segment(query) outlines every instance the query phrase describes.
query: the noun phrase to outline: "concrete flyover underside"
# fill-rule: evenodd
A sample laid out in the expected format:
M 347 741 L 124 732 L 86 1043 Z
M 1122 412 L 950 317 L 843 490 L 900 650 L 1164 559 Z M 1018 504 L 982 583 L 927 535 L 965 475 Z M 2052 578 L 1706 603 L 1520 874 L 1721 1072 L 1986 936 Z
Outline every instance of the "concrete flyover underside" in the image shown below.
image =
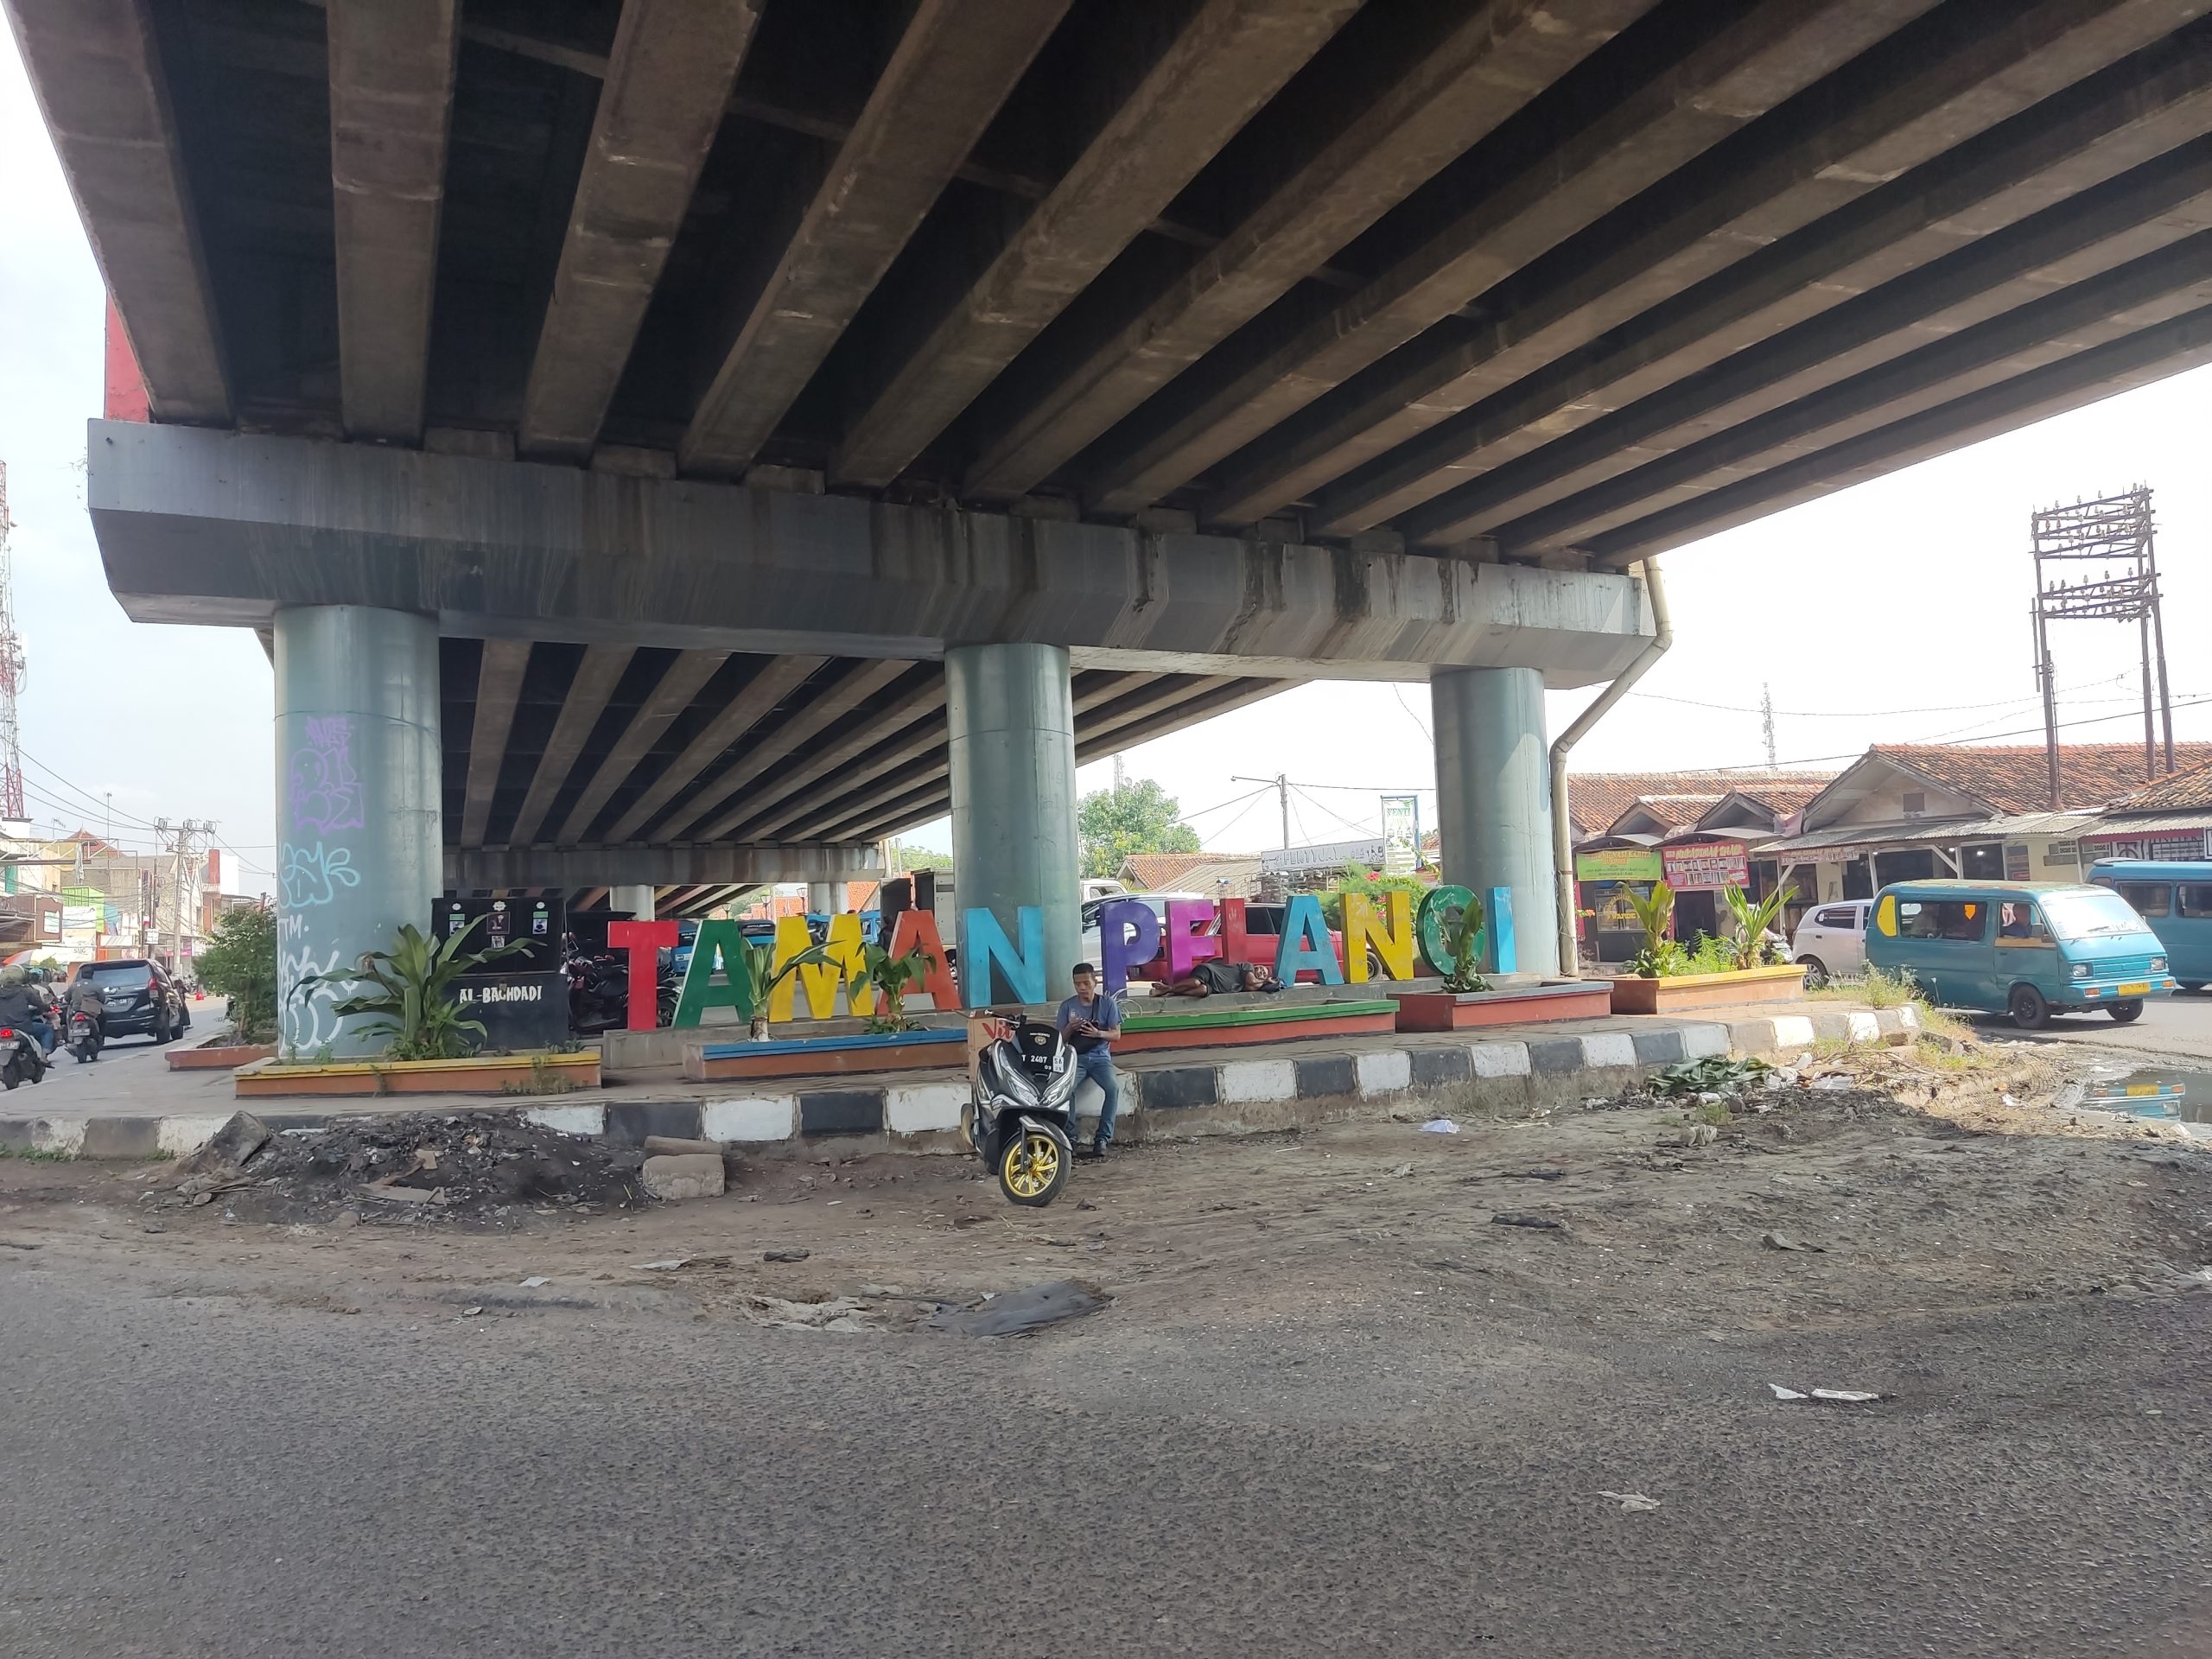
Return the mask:
M 1078 762 L 1313 678 L 1531 670 L 1558 688 L 1616 672 L 1646 626 L 1627 569 L 1651 553 L 2212 357 L 2212 0 L 1521 0 L 1416 5 L 1343 0 L 1167 0 L 1138 8 L 1044 0 L 2 0 L 113 299 L 153 423 L 94 429 L 92 500 L 111 586 L 135 618 L 269 628 L 283 608 L 353 605 L 437 620 L 447 849 L 751 848 L 820 880 L 823 857 L 947 809 L 945 652 L 1006 644 L 1065 650 Z M 703 876 L 656 899 L 695 908 L 731 890 Z

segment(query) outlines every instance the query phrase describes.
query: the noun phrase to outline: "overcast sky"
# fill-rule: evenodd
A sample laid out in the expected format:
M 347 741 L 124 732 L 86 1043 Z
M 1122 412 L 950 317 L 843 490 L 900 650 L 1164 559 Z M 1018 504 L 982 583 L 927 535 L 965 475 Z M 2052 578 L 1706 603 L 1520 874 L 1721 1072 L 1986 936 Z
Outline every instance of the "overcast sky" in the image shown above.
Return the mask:
M 2202 658 L 2204 619 L 2212 615 L 2212 368 L 2087 408 L 1677 550 L 1665 559 L 1676 628 L 1675 649 L 1577 751 L 1577 770 L 1758 766 L 1765 759 L 1757 706 L 1770 684 L 1781 762 L 1834 766 L 1873 742 L 2040 737 L 2029 626 L 2028 515 L 2036 507 L 2149 483 L 2155 489 L 2177 736 L 2212 738 L 2212 666 Z M 150 847 L 152 819 L 213 818 L 241 871 L 225 886 L 250 893 L 269 888 L 274 837 L 270 670 L 250 632 L 131 625 L 107 590 L 83 501 L 84 423 L 100 410 L 104 300 L 100 280 L 7 31 L 0 29 L 0 459 L 9 467 L 17 624 L 30 664 L 21 714 L 31 811 L 38 823 L 105 829 L 111 791 L 117 842 Z M 1129 773 L 1160 779 L 1211 848 L 1249 850 L 1279 843 L 1276 799 L 1231 775 L 1288 773 L 1294 785 L 1292 840 L 1324 841 L 1376 830 L 1379 791 L 1420 789 L 1424 825 L 1433 823 L 1434 772 L 1426 685 L 1315 683 L 1125 753 Z M 2117 625 L 2071 624 L 2055 642 L 2063 719 L 2086 721 L 2069 738 L 2124 741 L 2140 735 L 2134 630 Z M 1582 690 L 1549 698 L 1554 732 L 1593 694 Z M 1081 771 L 1086 791 L 1111 782 L 1103 761 Z M 909 838 L 945 848 L 942 821 Z

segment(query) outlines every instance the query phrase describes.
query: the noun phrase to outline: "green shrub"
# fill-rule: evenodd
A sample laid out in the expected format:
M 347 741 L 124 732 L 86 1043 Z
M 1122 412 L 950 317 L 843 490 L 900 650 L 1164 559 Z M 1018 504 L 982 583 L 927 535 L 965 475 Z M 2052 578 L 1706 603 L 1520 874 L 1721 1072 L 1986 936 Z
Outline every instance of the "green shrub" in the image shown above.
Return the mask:
M 229 999 L 231 1020 L 238 1040 L 251 1044 L 272 1043 L 276 1035 L 277 959 L 275 917 L 272 911 L 257 905 L 226 911 L 218 917 L 192 967 L 205 988 Z

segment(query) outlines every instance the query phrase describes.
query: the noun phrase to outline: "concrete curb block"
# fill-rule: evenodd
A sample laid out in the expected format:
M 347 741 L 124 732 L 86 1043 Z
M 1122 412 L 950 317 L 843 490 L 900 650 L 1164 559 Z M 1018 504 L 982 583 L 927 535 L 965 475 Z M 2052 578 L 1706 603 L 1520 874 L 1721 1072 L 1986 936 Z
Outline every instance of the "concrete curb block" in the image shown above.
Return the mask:
M 1425 1111 L 1530 1109 L 1615 1092 L 1662 1066 L 1714 1056 L 1794 1058 L 1819 1039 L 1862 1044 L 1910 1042 L 1920 1026 L 1913 1007 L 1876 1010 L 1840 1008 L 1728 1021 L 1625 1021 L 1615 1028 L 1548 1033 L 1516 1039 L 1425 1040 L 1339 1052 L 1299 1044 L 1295 1051 L 1121 1070 L 1121 1129 L 1128 1141 L 1272 1131 L 1328 1121 L 1404 1098 Z M 563 1134 L 639 1147 L 649 1135 L 721 1141 L 763 1153 L 804 1153 L 831 1141 L 841 1150 L 957 1151 L 969 1085 L 957 1076 L 895 1083 L 833 1082 L 802 1089 L 726 1095 L 701 1093 L 520 1107 L 523 1122 Z M 206 1141 L 229 1116 L 201 1112 L 175 1116 L 0 1119 L 0 1147 L 75 1156 L 134 1158 L 185 1154 Z M 371 1112 L 261 1116 L 275 1128 L 308 1127 Z M 1096 1116 L 1096 1090 L 1086 1090 L 1078 1109 Z

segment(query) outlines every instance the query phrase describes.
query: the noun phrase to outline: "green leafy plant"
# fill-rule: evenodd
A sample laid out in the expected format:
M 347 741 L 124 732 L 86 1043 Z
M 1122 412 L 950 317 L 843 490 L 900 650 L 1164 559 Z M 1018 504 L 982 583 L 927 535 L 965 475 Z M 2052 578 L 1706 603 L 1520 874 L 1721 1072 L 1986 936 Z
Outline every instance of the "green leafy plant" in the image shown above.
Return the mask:
M 1658 1099 L 1678 1099 L 1706 1093 L 1733 1094 L 1762 1084 L 1776 1068 L 1758 1058 L 1733 1059 L 1722 1056 L 1709 1056 L 1700 1059 L 1673 1064 L 1653 1072 L 1646 1083 L 1647 1091 Z
M 1624 893 L 1643 934 L 1643 943 L 1627 965 L 1630 975 L 1649 978 L 1672 976 L 1687 972 L 1688 953 L 1681 944 L 1669 936 L 1675 906 L 1675 893 L 1664 880 L 1653 883 L 1648 893 L 1639 894 L 1631 886 Z
M 1740 971 L 1764 965 L 1775 956 L 1766 937 L 1795 890 L 1787 885 L 1756 901 L 1741 888 L 1730 884 L 1724 891 L 1724 899 L 1733 921 L 1732 935 L 1729 941 L 1733 967 Z
M 205 988 L 229 1000 L 229 1016 L 238 1041 L 246 1044 L 268 1044 L 276 1040 L 278 985 L 276 925 L 273 911 L 257 905 L 225 911 L 216 920 L 194 961 L 194 970 Z
M 894 957 L 880 946 L 867 944 L 862 950 L 865 976 L 875 995 L 877 1007 L 867 1021 L 864 1029 L 872 1033 L 894 1033 L 918 1029 L 918 1023 L 905 1016 L 903 996 L 931 971 L 936 958 L 918 943 L 903 956 Z
M 1443 980 L 1446 990 L 1457 994 L 1488 991 L 1492 985 L 1482 973 L 1475 943 L 1484 926 L 1485 913 L 1482 899 L 1472 895 L 1448 927 L 1445 947 L 1453 961 Z
M 1129 856 L 1149 853 L 1198 852 L 1201 846 L 1196 832 L 1180 820 L 1179 803 L 1154 779 L 1130 779 L 1112 788 L 1083 796 L 1077 804 L 1077 830 L 1083 876 L 1098 878 L 1116 876 Z
M 748 1033 L 753 1040 L 766 1040 L 769 1028 L 768 1007 L 776 987 L 803 967 L 818 964 L 828 960 L 828 946 L 819 943 L 794 956 L 779 969 L 775 964 L 774 943 L 747 941 L 743 948 L 753 998 L 753 1007 Z
M 353 971 L 306 976 L 293 988 L 296 997 L 325 982 L 352 990 L 332 1007 L 338 1015 L 374 1015 L 359 1034 L 386 1038 L 385 1058 L 400 1061 L 465 1058 L 476 1050 L 486 1030 L 482 1021 L 465 1017 L 453 997 L 455 980 L 528 948 L 520 942 L 472 951 L 464 948 L 480 918 L 442 943 L 408 923 L 401 925 L 393 950 L 364 952 Z
M 1416 909 L 1432 885 L 1417 876 L 1389 874 L 1371 871 L 1356 864 L 1347 864 L 1339 874 L 1334 891 L 1320 895 L 1325 921 L 1331 929 L 1341 931 L 1344 926 L 1343 901 L 1345 895 L 1357 893 L 1378 901 L 1376 907 L 1380 912 L 1382 897 L 1392 892 L 1405 892 Z

